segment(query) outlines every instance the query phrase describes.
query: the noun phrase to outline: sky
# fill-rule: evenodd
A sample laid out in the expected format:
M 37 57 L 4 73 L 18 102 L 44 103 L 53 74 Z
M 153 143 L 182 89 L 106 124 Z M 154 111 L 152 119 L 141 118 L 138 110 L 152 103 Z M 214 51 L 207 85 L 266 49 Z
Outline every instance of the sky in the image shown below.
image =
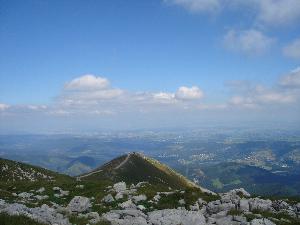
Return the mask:
M 12 133 L 81 132 L 111 129 L 136 129 L 201 126 L 205 124 L 216 126 L 222 124 L 232 125 L 259 124 L 287 124 L 300 125 L 300 0 L 153 0 L 149 1 L 131 0 L 127 1 L 117 0 L 105 1 L 89 0 L 85 1 L 73 0 L 28 0 L 24 1 L 0 0 L 0 133 Z

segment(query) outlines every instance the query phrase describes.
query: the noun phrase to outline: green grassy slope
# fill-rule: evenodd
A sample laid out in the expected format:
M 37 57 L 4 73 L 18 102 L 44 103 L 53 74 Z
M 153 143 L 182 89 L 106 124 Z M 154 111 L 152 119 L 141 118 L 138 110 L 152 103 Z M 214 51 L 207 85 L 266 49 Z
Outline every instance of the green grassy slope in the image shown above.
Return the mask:
M 8 202 L 17 202 L 22 199 L 14 194 L 25 192 L 32 193 L 38 195 L 35 191 L 43 187 L 46 189 L 41 195 L 49 195 L 48 199 L 42 200 L 35 200 L 37 199 L 29 200 L 26 204 L 27 206 L 32 207 L 39 206 L 43 204 L 51 205 L 51 201 L 61 205 L 66 206 L 74 196 L 80 196 L 93 197 L 99 201 L 102 199 L 105 193 L 105 188 L 113 183 L 109 180 L 85 181 L 77 181 L 76 178 L 54 172 L 38 167 L 27 164 L 4 159 L 0 159 L 0 199 L 3 199 Z M 54 197 L 57 191 L 53 191 L 53 187 L 59 187 L 63 190 L 69 191 L 69 195 L 62 197 Z M 84 185 L 84 189 L 76 188 L 77 185 Z M 33 180 L 29 179 L 33 176 Z M 102 208 L 98 210 L 101 212 Z M 13 176 L 16 179 L 12 179 Z
M 64 179 L 71 180 L 75 179 L 69 176 L 60 174 L 40 167 L 34 166 L 28 164 L 10 160 L 0 158 L 0 182 L 4 182 L 25 181 L 50 181 L 48 182 Z
M 129 183 L 137 183 L 141 181 L 146 181 L 152 184 L 160 184 L 169 187 L 173 188 L 177 188 L 198 187 L 190 181 L 167 166 L 162 164 L 156 160 L 148 158 L 140 154 L 135 153 L 131 153 L 129 156 L 125 155 L 115 159 L 99 168 L 89 175 L 81 178 L 85 180 L 90 180 L 109 179 L 115 182 L 122 181 Z
M 40 223 L 33 220 L 27 217 L 23 216 L 10 216 L 6 214 L 2 213 L 0 213 L 0 221 L 1 225 L 46 225 L 41 223 Z

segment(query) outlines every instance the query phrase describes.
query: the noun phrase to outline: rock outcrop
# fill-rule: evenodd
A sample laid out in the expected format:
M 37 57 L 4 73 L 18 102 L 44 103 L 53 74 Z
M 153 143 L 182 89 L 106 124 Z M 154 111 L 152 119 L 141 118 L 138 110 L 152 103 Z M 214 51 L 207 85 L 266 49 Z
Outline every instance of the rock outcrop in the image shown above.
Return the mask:
M 9 204 L 2 200 L 0 200 L 0 213 L 6 213 L 9 215 L 19 215 L 26 216 L 39 222 L 51 225 L 57 224 L 58 225 L 70 225 L 68 218 L 64 216 L 65 215 L 59 213 L 54 209 L 45 204 L 40 207 L 30 208 L 22 204 L 17 203 Z
M 70 202 L 66 208 L 72 212 L 84 212 L 88 211 L 91 206 L 91 203 L 89 198 L 81 196 L 75 196 Z

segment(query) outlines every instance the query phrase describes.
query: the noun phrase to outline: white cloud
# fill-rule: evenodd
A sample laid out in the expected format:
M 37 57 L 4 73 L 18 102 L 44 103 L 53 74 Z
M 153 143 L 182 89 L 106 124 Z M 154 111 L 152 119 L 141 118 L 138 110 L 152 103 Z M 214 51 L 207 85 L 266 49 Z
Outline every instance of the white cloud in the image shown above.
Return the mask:
M 72 105 L 77 104 L 97 104 L 97 102 L 102 101 L 113 99 L 121 96 L 125 93 L 123 90 L 111 87 L 108 78 L 99 77 L 89 74 L 74 79 L 67 83 L 64 88 L 64 91 L 60 97 L 60 102 L 66 104 Z
M 6 104 L 2 103 L 0 103 L 0 111 L 4 111 L 9 108 L 10 108 L 10 106 Z
M 57 116 L 66 116 L 72 114 L 70 112 L 65 110 L 59 109 L 54 109 L 56 110 L 52 110 L 48 112 L 47 113 L 47 114 Z
M 176 91 L 175 96 L 177 99 L 182 100 L 193 100 L 202 98 L 204 96 L 203 92 L 200 88 L 196 86 L 192 86 L 191 88 L 183 86 Z
M 280 83 L 281 86 L 291 88 L 300 88 L 300 67 L 297 68 L 281 78 Z
M 243 31 L 229 30 L 227 33 L 224 37 L 223 42 L 225 47 L 230 50 L 243 53 L 246 54 L 261 54 L 265 52 L 271 47 L 275 40 L 265 35 L 262 32 L 252 29 L 248 30 L 241 30 Z
M 252 0 L 253 3 L 258 6 L 258 20 L 265 24 L 274 26 L 283 25 L 296 21 L 300 18 L 300 1 L 298 0 Z
M 68 95 L 68 97 L 70 97 L 82 100 L 101 100 L 112 99 L 121 96 L 123 93 L 123 91 L 119 89 L 115 89 L 111 88 L 113 89 L 98 90 L 94 91 L 90 91 L 71 93 L 73 94 Z
M 178 104 L 187 100 L 193 100 L 203 98 L 203 92 L 198 86 L 188 87 L 179 87 L 176 93 L 166 92 L 132 92 L 125 90 L 111 87 L 108 79 L 102 77 L 98 77 L 94 75 L 84 75 L 84 76 L 76 78 L 66 84 L 63 92 L 58 99 L 60 105 L 76 107 L 99 106 L 111 107 L 112 105 L 119 108 L 130 108 L 128 107 L 136 108 L 148 106 L 152 104 Z
M 258 102 L 263 103 L 291 103 L 296 101 L 295 96 L 292 95 L 288 93 L 283 93 L 279 91 L 267 91 L 262 93 L 258 93 L 256 94 L 258 95 L 254 96 Z
M 287 45 L 283 48 L 283 53 L 285 56 L 297 59 L 300 59 L 300 38 L 299 38 L 295 40 L 291 43 Z
M 161 92 L 157 92 L 159 93 L 153 93 L 153 97 L 154 101 L 156 101 L 160 103 L 174 103 L 176 101 L 175 96 L 175 94 L 173 93 Z
M 75 119 L 82 118 L 84 120 L 88 118 L 92 121 L 96 118 L 106 120 L 118 120 L 123 121 L 123 117 L 129 124 L 137 118 L 143 118 L 147 120 L 164 117 L 172 121 L 172 117 L 183 114 L 188 115 L 190 121 L 193 121 L 189 116 L 195 116 L 201 113 L 211 116 L 220 113 L 237 113 L 241 110 L 251 110 L 251 112 L 259 113 L 263 111 L 282 110 L 293 111 L 292 107 L 296 108 L 300 106 L 300 88 L 299 76 L 300 69 L 297 69 L 282 77 L 277 83 L 270 87 L 266 87 L 261 85 L 254 85 L 249 82 L 231 82 L 231 88 L 235 88 L 227 100 L 221 101 L 198 101 L 204 97 L 203 91 L 197 86 L 188 87 L 184 86 L 179 87 L 176 92 L 157 91 L 159 92 L 134 92 L 109 86 L 94 88 L 70 90 L 66 88 L 54 102 L 46 106 L 40 105 L 16 105 L 10 106 L 9 112 L 1 113 L 1 116 L 9 115 L 14 116 L 22 115 L 35 117 L 44 116 L 56 119 L 71 118 Z M 8 107 L 4 104 L 0 104 L 0 110 Z
M 182 7 L 191 12 L 200 13 L 206 12 L 207 13 L 214 13 L 223 10 L 237 10 L 241 11 L 247 8 L 247 14 L 252 10 L 254 21 L 258 25 L 281 26 L 295 22 L 300 18 L 300 1 L 298 0 L 238 0 L 162 0 L 166 3 L 173 5 L 177 5 Z
M 91 74 L 87 74 L 80 77 L 76 78 L 71 81 L 67 83 L 66 82 L 65 89 L 68 90 L 74 91 L 91 90 L 96 90 L 108 88 L 110 84 L 108 80 L 105 78 L 96 76 Z
M 252 85 L 248 82 L 234 82 L 234 85 L 232 85 L 234 96 L 229 99 L 229 104 L 232 105 L 244 107 L 267 107 L 271 105 L 276 105 L 278 106 L 282 104 L 289 105 L 294 104 L 299 105 L 300 95 L 300 68 L 298 68 L 281 77 L 277 83 L 271 87 L 266 87 L 262 85 Z
M 235 106 L 243 107 L 248 108 L 256 108 L 257 106 L 253 99 L 251 97 L 247 96 L 234 96 L 229 99 L 229 104 Z
M 221 7 L 221 4 L 219 0 L 164 0 L 165 3 L 173 5 L 177 5 L 182 7 L 191 12 L 199 13 L 206 12 L 213 13 L 219 11 Z
M 271 105 L 286 104 L 293 103 L 296 101 L 296 97 L 292 94 L 279 91 L 271 90 L 265 90 L 263 91 L 251 91 L 253 92 L 246 94 L 248 95 L 238 95 L 234 96 L 229 99 L 229 104 L 231 105 L 248 108 L 267 107 L 265 106 Z
M 27 108 L 31 110 L 43 110 L 47 109 L 47 106 L 45 105 L 26 105 Z

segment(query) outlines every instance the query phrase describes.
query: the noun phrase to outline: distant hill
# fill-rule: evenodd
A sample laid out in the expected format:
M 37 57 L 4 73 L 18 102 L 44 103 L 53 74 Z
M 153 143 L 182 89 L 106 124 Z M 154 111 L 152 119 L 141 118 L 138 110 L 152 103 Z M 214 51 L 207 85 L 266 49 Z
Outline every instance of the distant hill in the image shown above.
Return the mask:
M 54 181 L 58 179 L 73 179 L 71 177 L 54 172 L 40 167 L 34 166 L 28 164 L 10 160 L 0 158 L 0 182 L 5 182 L 26 181 Z
M 129 154 L 121 156 L 111 161 L 96 169 L 89 173 L 79 176 L 80 179 L 89 180 L 108 179 L 114 182 L 124 181 L 128 183 L 137 183 L 141 181 L 146 181 L 152 184 L 160 184 L 174 188 L 198 187 L 197 185 L 190 181 L 180 174 L 176 172 L 167 166 L 153 159 L 138 153 L 129 153 Z
M 207 165 L 201 167 L 202 176 L 197 176 L 197 179 L 210 190 L 218 192 L 225 192 L 235 188 L 242 187 L 248 190 L 252 194 L 261 195 L 268 196 L 266 195 L 281 196 L 300 196 L 299 186 L 300 188 L 300 176 L 296 174 L 285 173 L 280 171 L 277 173 L 270 171 L 254 166 L 246 165 L 241 163 L 229 162 L 227 163 L 222 163 Z
M 85 173 L 92 170 L 92 169 L 96 167 L 96 161 L 94 158 L 87 156 L 81 156 L 74 159 L 70 162 L 63 168 L 59 169 L 64 173 L 69 175 L 74 176 Z

